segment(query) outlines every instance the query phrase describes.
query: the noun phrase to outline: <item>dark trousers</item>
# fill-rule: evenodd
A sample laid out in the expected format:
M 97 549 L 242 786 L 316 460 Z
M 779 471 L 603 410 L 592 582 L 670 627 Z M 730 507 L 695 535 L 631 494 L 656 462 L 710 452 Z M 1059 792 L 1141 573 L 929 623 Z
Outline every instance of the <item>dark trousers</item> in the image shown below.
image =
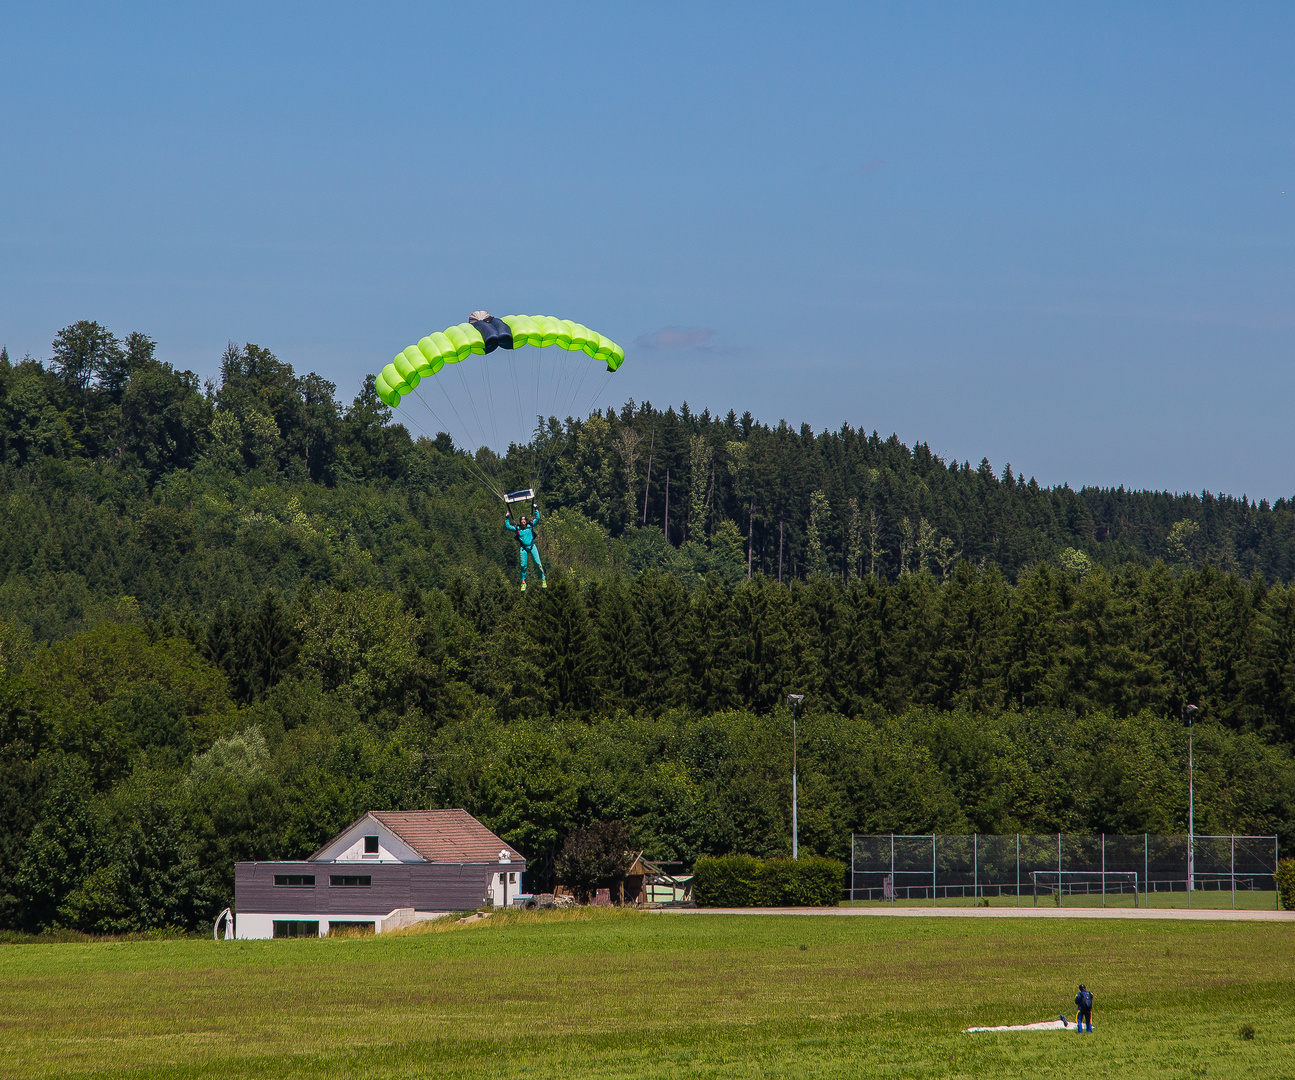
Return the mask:
M 1086 1011 L 1081 1009 L 1077 1015 L 1077 1027 L 1079 1031 L 1083 1031 L 1086 1023 L 1088 1032 L 1092 1032 L 1091 1014 L 1091 1010 Z

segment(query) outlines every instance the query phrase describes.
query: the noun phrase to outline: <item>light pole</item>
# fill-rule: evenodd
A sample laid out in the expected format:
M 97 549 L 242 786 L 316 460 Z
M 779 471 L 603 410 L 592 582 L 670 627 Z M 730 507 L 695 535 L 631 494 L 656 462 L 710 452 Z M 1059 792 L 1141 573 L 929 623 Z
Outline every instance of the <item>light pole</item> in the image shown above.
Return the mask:
M 1191 907 L 1191 894 L 1194 889 L 1194 773 L 1193 750 L 1193 723 L 1195 714 L 1199 711 L 1199 706 L 1187 704 L 1183 709 L 1183 716 L 1188 728 L 1189 736 L 1189 827 L 1188 850 L 1188 906 Z
M 797 808 L 797 779 L 796 726 L 798 710 L 804 699 L 804 694 L 788 694 L 787 699 L 791 706 L 793 721 L 793 760 L 792 783 L 792 854 L 793 860 L 798 860 L 798 831 Z

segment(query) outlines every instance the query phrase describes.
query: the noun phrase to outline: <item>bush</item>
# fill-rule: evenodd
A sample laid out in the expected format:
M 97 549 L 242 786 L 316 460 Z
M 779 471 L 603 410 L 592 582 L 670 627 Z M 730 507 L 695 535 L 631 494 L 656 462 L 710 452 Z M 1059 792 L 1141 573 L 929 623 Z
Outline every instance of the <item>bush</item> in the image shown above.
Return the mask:
M 693 878 L 693 898 L 699 907 L 744 907 L 757 905 L 761 887 L 762 861 L 750 855 L 731 855 L 715 858 L 707 857 L 699 858 L 695 864 Z
M 1275 874 L 1276 886 L 1279 894 L 1281 905 L 1284 910 L 1295 910 L 1295 858 L 1286 858 L 1279 861 Z
M 836 906 L 841 900 L 845 867 L 838 861 L 809 855 L 798 860 L 781 858 L 764 862 L 751 856 L 734 855 L 724 857 L 699 859 L 694 869 L 693 898 L 700 907 L 731 907 Z
M 822 907 L 837 906 L 842 898 L 845 866 L 838 861 L 816 856 L 804 856 L 797 860 L 785 859 L 773 859 L 764 864 L 761 877 L 761 906 L 809 906 Z

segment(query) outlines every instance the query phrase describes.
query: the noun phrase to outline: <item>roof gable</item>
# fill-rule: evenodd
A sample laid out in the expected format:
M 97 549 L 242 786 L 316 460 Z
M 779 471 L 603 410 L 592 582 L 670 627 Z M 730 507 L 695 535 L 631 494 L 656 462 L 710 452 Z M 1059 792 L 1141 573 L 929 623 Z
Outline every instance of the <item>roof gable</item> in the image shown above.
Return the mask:
M 366 814 L 325 844 L 310 859 L 314 861 L 329 861 L 338 859 L 351 842 L 376 824 L 380 833 L 389 834 L 399 843 L 391 846 L 406 849 L 393 854 L 403 861 L 422 861 L 442 863 L 498 863 L 501 851 L 507 851 L 510 862 L 524 864 L 525 860 L 518 852 L 464 809 L 420 811 L 373 811 Z
M 425 857 L 413 849 L 388 827 L 376 820 L 371 813 L 366 813 L 310 856 L 310 861 L 334 861 L 423 862 Z M 377 834 L 379 843 L 379 853 L 373 854 L 366 853 L 365 836 Z
M 467 811 L 459 809 L 408 812 L 394 811 L 371 812 L 373 816 L 424 858 L 432 862 L 499 862 L 500 851 L 507 851 L 512 862 L 525 862 L 520 853 L 487 828 Z

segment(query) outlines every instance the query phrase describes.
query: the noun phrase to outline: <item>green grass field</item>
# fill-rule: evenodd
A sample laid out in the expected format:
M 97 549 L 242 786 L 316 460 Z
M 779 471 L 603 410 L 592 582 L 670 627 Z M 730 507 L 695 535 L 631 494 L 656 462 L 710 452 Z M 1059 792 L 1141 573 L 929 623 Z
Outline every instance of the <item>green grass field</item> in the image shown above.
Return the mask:
M 0 945 L 0 1075 L 7 1077 L 560 1077 L 565 1078 L 955 1076 L 1295 1076 L 1295 925 L 1286 923 L 1127 922 L 664 915 L 611 911 L 498 915 L 473 926 L 366 938 L 217 943 L 199 940 Z M 1081 979 L 1095 992 L 1096 1033 L 962 1034 L 968 1025 L 1034 1022 L 1068 1009 Z

